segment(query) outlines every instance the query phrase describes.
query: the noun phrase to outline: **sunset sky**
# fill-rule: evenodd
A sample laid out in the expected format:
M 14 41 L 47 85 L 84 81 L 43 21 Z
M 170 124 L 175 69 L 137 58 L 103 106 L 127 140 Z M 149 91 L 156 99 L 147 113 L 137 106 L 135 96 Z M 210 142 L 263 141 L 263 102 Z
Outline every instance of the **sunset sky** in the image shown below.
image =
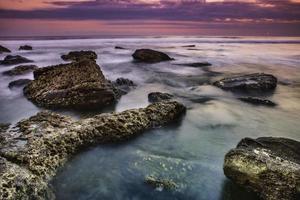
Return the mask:
M 213 36 L 222 35 L 261 35 L 300 36 L 300 0 L 185 0 L 0 0 L 0 36 L 66 36 L 89 35 L 109 36 L 150 35 L 209 35 Z

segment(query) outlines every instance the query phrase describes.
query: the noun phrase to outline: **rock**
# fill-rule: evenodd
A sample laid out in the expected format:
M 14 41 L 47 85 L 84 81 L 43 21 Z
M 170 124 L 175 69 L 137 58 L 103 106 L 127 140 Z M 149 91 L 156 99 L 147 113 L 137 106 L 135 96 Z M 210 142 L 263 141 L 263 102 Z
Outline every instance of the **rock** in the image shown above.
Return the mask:
M 241 100 L 241 101 L 255 105 L 263 105 L 273 107 L 277 105 L 277 104 L 269 100 L 265 99 L 263 99 L 255 97 L 242 97 L 238 99 Z
M 0 123 L 0 148 L 3 143 L 4 143 L 5 139 L 4 135 L 5 133 L 9 128 L 11 124 L 7 123 Z M 1 172 L 1 168 L 0 166 L 0 170 Z
M 69 117 L 45 111 L 38 114 L 28 119 L 19 122 L 12 132 L 8 132 L 6 136 L 7 140 L 5 144 L 0 150 L 0 199 L 12 200 L 17 199 L 52 199 L 55 197 L 49 198 L 53 193 L 48 185 L 60 168 L 73 156 L 80 151 L 95 145 L 124 141 L 137 136 L 146 130 L 164 125 L 177 119 L 185 113 L 185 107 L 181 104 L 177 102 L 162 102 L 160 103 L 152 104 L 145 108 L 128 110 L 120 113 L 108 113 L 99 115 L 89 118 L 76 121 Z
M 117 80 L 113 82 L 113 85 L 119 90 L 121 94 L 127 94 L 132 88 L 136 87 L 136 84 L 131 80 L 124 78 L 117 78 L 119 79 L 115 79 Z
M 200 67 L 198 68 L 203 67 L 211 66 L 213 64 L 206 62 L 198 62 L 196 63 L 192 63 L 178 64 L 175 65 L 179 65 L 186 66 L 195 67 Z
M 20 45 L 19 50 L 33 50 L 32 46 L 26 45 L 22 46 L 21 47 Z
M 97 58 L 97 54 L 95 52 L 91 51 L 72 51 L 70 52 L 66 55 L 62 55 L 61 58 L 66 61 L 79 61 L 83 59 L 87 59 L 96 60 Z
M 4 47 L 1 45 L 0 46 L 0 54 L 3 53 L 10 53 L 11 52 L 8 48 Z
M 167 54 L 157 51 L 149 49 L 139 49 L 135 51 L 133 55 L 132 55 L 135 60 L 148 63 L 155 63 L 165 61 L 175 60 L 171 58 L 170 58 Z
M 147 176 L 145 179 L 145 183 L 146 183 L 151 186 L 155 188 L 156 189 L 160 190 L 167 189 L 165 190 L 170 190 L 178 188 L 178 185 L 173 181 L 169 179 L 163 179 L 157 178 L 153 176 Z
M 61 108 L 84 109 L 100 108 L 114 103 L 118 100 L 119 96 L 118 92 L 110 82 L 106 80 L 100 68 L 96 63 L 96 61 L 87 59 L 77 62 L 57 65 L 38 69 L 34 71 L 34 80 L 27 85 L 24 89 L 24 93 L 27 98 L 37 104 L 37 105 L 49 108 Z
M 148 101 L 152 103 L 155 102 L 160 102 L 165 100 L 169 100 L 173 98 L 173 95 L 167 93 L 155 92 L 151 92 L 153 93 L 149 93 L 148 96 Z
M 195 45 L 184 45 L 186 46 L 181 46 L 183 47 L 192 48 L 197 46 Z
M 224 172 L 226 176 L 234 182 L 251 190 L 259 194 L 262 199 L 269 200 L 277 200 L 281 199 L 288 200 L 292 200 L 296 199 L 300 192 L 300 142 L 289 139 L 283 138 L 261 137 L 263 138 L 254 139 L 246 138 L 240 141 L 236 148 L 228 152 L 225 157 L 224 166 Z
M 3 75 L 13 76 L 18 75 L 22 75 L 33 71 L 39 68 L 35 65 L 21 65 L 19 66 L 13 68 L 13 69 L 6 71 L 3 72 Z
M 20 79 L 10 82 L 8 86 L 9 88 L 18 87 L 24 86 L 31 82 L 31 80 L 29 79 Z
M 219 81 L 214 82 L 213 85 L 225 90 L 235 91 L 250 92 L 252 91 L 263 92 L 273 91 L 276 88 L 277 84 L 277 78 L 272 75 L 268 74 L 260 73 L 253 73 L 255 74 L 251 74 L 233 77 L 227 78 L 225 78 Z
M 118 49 L 125 50 L 126 48 L 119 46 L 115 46 L 115 49 Z
M 26 63 L 35 62 L 24 57 L 17 55 L 15 56 L 9 55 L 5 57 L 4 60 L 0 61 L 0 64 L 5 65 L 13 65 L 22 63 Z

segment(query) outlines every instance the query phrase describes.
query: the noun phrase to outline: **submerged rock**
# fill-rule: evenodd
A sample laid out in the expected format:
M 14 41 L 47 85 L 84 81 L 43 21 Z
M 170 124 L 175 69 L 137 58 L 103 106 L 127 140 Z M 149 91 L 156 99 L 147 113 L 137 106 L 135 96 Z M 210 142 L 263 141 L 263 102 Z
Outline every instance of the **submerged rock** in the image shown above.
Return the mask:
M 118 49 L 125 50 L 126 48 L 119 46 L 115 46 L 115 49 Z
M 117 80 L 113 82 L 113 84 L 121 93 L 122 94 L 127 94 L 132 88 L 136 87 L 136 85 L 132 80 L 124 78 L 117 78 L 119 79 L 115 79 Z
M 173 98 L 173 95 L 167 93 L 155 92 L 151 92 L 153 93 L 149 93 L 148 96 L 148 101 L 152 103 L 157 102 L 163 101 L 165 100 L 169 100 Z
M 200 67 L 198 68 L 203 67 L 212 66 L 212 64 L 207 62 L 199 62 L 195 63 L 190 63 L 176 64 L 177 65 L 185 66 L 194 67 L 198 67 L 196 68 Z
M 33 62 L 33 61 L 26 58 L 18 55 L 14 56 L 13 55 L 9 55 L 5 57 L 4 60 L 0 61 L 0 64 L 5 65 L 12 65 L 24 63 L 28 63 Z
M 38 69 L 34 71 L 34 80 L 27 85 L 24 89 L 24 93 L 27 98 L 40 106 L 51 108 L 62 108 L 85 109 L 100 108 L 104 106 L 110 105 L 116 102 L 120 96 L 112 84 L 106 80 L 100 68 L 94 60 L 85 59 L 78 62 L 57 65 Z
M 1 45 L 0 46 L 0 54 L 3 53 L 10 53 L 11 51 L 7 48 Z
M 175 182 L 169 179 L 165 179 L 157 178 L 153 176 L 147 176 L 145 179 L 145 183 L 146 183 L 151 186 L 155 188 L 155 189 L 162 190 L 164 189 L 169 190 L 176 189 L 178 186 Z
M 48 112 L 41 112 L 34 116 L 18 123 L 13 132 L 8 132 L 6 136 L 7 141 L 0 150 L 0 199 L 14 200 L 15 199 L 46 199 L 53 195 L 48 184 L 56 174 L 58 169 L 64 165 L 70 157 L 79 151 L 92 145 L 123 141 L 141 134 L 145 130 L 163 125 L 179 118 L 185 111 L 185 107 L 181 104 L 177 102 L 163 102 L 154 104 L 145 108 L 128 110 L 120 113 L 101 114 L 93 117 L 76 121 L 68 117 Z
M 18 75 L 22 75 L 33 71 L 39 68 L 35 65 L 21 65 L 19 66 L 13 68 L 13 69 L 6 71 L 3 72 L 3 75 L 13 76 Z
M 253 73 L 255 74 L 250 74 L 246 75 L 238 76 L 227 78 L 214 82 L 213 85 L 225 90 L 236 91 L 249 92 L 253 91 L 262 92 L 272 91 L 276 88 L 277 84 L 277 78 L 272 75 L 268 74 L 260 73 Z
M 261 137 L 263 138 L 254 139 L 246 138 L 240 141 L 236 148 L 228 152 L 225 157 L 224 166 L 224 172 L 226 176 L 234 182 L 247 188 L 259 194 L 262 199 L 271 200 L 276 200 L 280 199 L 289 200 L 295 200 L 300 193 L 300 142 L 289 139 L 283 138 Z
M 135 60 L 148 63 L 155 63 L 165 61 L 175 60 L 171 58 L 170 58 L 167 54 L 157 51 L 149 49 L 139 49 L 135 51 L 133 55 L 132 55 Z
M 32 46 L 26 45 L 22 45 L 24 46 L 20 46 L 19 49 L 20 50 L 33 50 Z
M 195 45 L 185 45 L 183 46 L 182 47 L 192 48 L 197 46 Z
M 241 101 L 255 105 L 263 105 L 273 107 L 277 105 L 277 104 L 269 100 L 265 99 L 263 99 L 255 97 L 242 97 L 238 99 L 241 100 Z
M 84 59 L 88 59 L 95 60 L 97 59 L 97 54 L 95 52 L 91 51 L 72 51 L 70 52 L 66 55 L 62 55 L 61 58 L 66 61 L 79 61 Z
M 9 88 L 18 87 L 24 86 L 31 82 L 33 80 L 27 79 L 20 79 L 10 82 L 8 86 Z

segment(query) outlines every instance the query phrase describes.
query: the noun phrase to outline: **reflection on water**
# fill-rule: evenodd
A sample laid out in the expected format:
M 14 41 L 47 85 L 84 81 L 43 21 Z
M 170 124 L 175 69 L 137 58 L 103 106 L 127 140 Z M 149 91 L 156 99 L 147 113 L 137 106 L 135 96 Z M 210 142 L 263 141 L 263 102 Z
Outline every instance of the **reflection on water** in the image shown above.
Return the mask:
M 70 50 L 79 50 L 88 49 L 96 51 L 99 56 L 97 61 L 106 76 L 112 80 L 121 77 L 129 78 L 138 84 L 137 88 L 126 95 L 114 106 L 102 110 L 81 112 L 57 111 L 77 118 L 86 117 L 103 112 L 120 111 L 133 108 L 148 106 L 147 93 L 158 91 L 171 93 L 188 107 L 188 111 L 182 121 L 163 128 L 149 131 L 132 141 L 116 145 L 109 145 L 93 147 L 74 157 L 70 163 L 60 171 L 53 184 L 58 199 L 183 199 L 218 200 L 257 199 L 254 195 L 245 191 L 227 180 L 223 174 L 222 167 L 225 153 L 236 145 L 239 140 L 244 137 L 281 136 L 300 140 L 299 132 L 300 128 L 300 67 L 299 55 L 300 49 L 299 38 L 272 38 L 267 40 L 262 38 L 193 38 L 170 37 L 172 38 L 154 38 L 109 39 L 26 41 L 2 41 L 1 44 L 12 49 L 14 54 L 20 54 L 36 61 L 37 65 L 41 67 L 61 63 L 60 55 Z M 274 94 L 269 94 L 268 98 L 280 105 L 275 108 L 258 107 L 241 102 L 232 93 L 223 91 L 210 85 L 213 81 L 227 76 L 254 72 L 272 73 L 279 78 L 279 84 Z M 0 75 L 0 122 L 15 122 L 25 117 L 30 116 L 41 110 L 24 98 L 21 89 L 9 90 L 7 86 L 10 81 L 20 78 L 32 78 L 31 74 L 17 77 L 8 77 Z M 136 48 L 152 48 L 166 52 L 177 60 L 155 64 L 145 64 L 132 62 L 131 55 Z M 171 191 L 166 190 L 160 191 L 154 189 L 145 183 L 145 177 L 150 175 L 165 179 L 173 180 L 179 187 Z M 211 67 L 200 68 L 178 65 L 180 63 L 211 62 Z M 29 52 L 16 52 L 17 47 L 26 43 L 33 46 L 35 51 Z M 0 73 L 13 67 L 0 66 Z M 114 49 L 115 45 L 129 48 L 125 50 Z M 197 45 L 192 50 L 183 46 L 192 44 Z

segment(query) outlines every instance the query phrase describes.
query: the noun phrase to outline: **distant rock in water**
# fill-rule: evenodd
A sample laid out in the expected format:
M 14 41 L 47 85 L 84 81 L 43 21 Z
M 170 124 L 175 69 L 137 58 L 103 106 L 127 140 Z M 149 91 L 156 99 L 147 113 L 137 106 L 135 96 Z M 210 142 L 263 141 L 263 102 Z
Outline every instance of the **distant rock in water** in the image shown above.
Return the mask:
M 61 58 L 66 61 L 79 61 L 84 59 L 88 59 L 95 60 L 97 59 L 97 54 L 95 52 L 91 51 L 72 51 L 70 52 L 66 55 L 62 55 Z
M 28 45 L 22 45 L 24 46 L 20 46 L 19 49 L 20 50 L 33 50 L 33 47 Z
M 255 97 L 242 97 L 238 99 L 241 100 L 241 101 L 255 105 L 261 105 L 273 107 L 277 105 L 277 104 L 269 100 L 265 99 L 263 99 Z
M 167 54 L 157 51 L 149 49 L 139 49 L 135 51 L 133 55 L 132 55 L 135 60 L 147 63 L 155 63 L 165 61 L 175 60 L 174 59 L 170 58 Z
M 0 54 L 3 53 L 10 53 L 11 51 L 7 48 L 1 45 L 0 46 Z
M 158 190 L 162 190 L 164 189 L 169 190 L 173 190 L 177 188 L 178 188 L 178 186 L 173 180 L 167 179 L 157 178 L 153 176 L 147 176 L 145 179 L 145 183 L 146 183 L 154 188 Z
M 268 74 L 260 73 L 253 73 L 255 74 L 250 74 L 246 75 L 238 76 L 227 78 L 225 78 L 219 81 L 214 82 L 213 85 L 225 90 L 235 91 L 248 92 L 254 91 L 261 92 L 265 92 L 272 91 L 276 88 L 277 84 L 277 78 L 272 75 Z
M 246 138 L 240 141 L 236 148 L 231 150 L 226 154 L 224 164 L 224 172 L 226 176 L 234 182 L 247 188 L 259 194 L 262 199 L 269 200 L 296 200 L 300 192 L 300 142 L 289 139 L 283 138 L 261 137 L 263 138 L 254 139 Z
M 121 93 L 122 94 L 127 94 L 132 88 L 136 87 L 136 85 L 132 80 L 124 78 L 117 78 L 119 79 L 115 79 L 117 80 L 113 82 L 113 84 Z
M 115 49 L 125 50 L 126 48 L 119 46 L 115 46 Z
M 195 63 L 190 63 L 176 64 L 177 65 L 185 66 L 194 67 L 199 67 L 199 68 L 203 67 L 212 66 L 212 64 L 207 62 L 199 62 Z
M 118 92 L 110 82 L 106 80 L 99 66 L 97 65 L 95 60 L 84 59 L 80 61 L 67 64 L 62 64 L 38 69 L 34 71 L 34 80 L 24 88 L 24 93 L 27 98 L 40 106 L 52 108 L 61 108 L 84 109 L 100 108 L 115 103 L 119 97 Z
M 5 65 L 13 65 L 17 64 L 26 63 L 35 62 L 24 57 L 18 55 L 14 56 L 13 55 L 9 55 L 5 57 L 4 60 L 0 61 L 0 64 Z
M 13 76 L 18 75 L 22 75 L 33 71 L 39 68 L 35 65 L 21 65 L 19 66 L 13 68 L 13 69 L 6 71 L 3 72 L 3 75 Z
M 24 86 L 31 82 L 33 80 L 27 79 L 20 79 L 10 82 L 8 86 L 9 88 L 18 87 Z
M 195 45 L 185 45 L 183 46 L 182 47 L 192 48 L 197 46 Z
M 149 102 L 153 103 L 155 102 L 159 102 L 172 99 L 173 97 L 173 95 L 166 93 L 157 92 L 153 92 L 148 94 L 148 98 Z

